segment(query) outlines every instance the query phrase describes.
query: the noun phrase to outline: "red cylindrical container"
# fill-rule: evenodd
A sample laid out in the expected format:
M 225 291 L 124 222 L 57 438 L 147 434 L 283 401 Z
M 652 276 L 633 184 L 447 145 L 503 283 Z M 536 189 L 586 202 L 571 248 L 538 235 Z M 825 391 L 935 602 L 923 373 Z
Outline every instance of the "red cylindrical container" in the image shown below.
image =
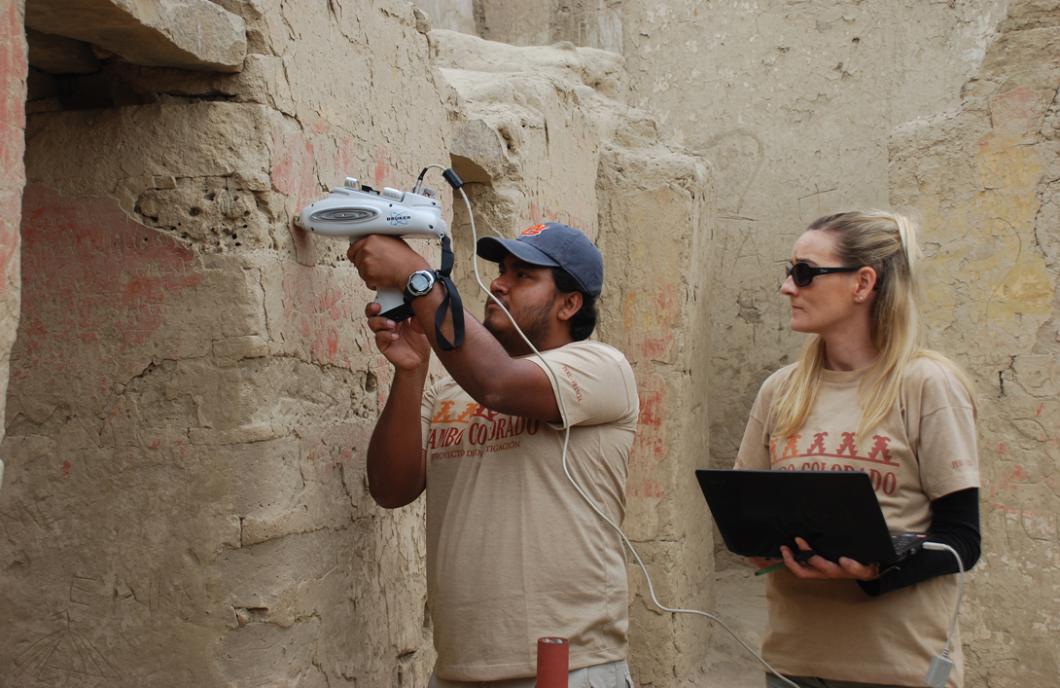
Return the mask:
M 569 658 L 569 646 L 567 638 L 549 637 L 538 638 L 537 653 L 537 665 L 536 688 L 568 688 Z

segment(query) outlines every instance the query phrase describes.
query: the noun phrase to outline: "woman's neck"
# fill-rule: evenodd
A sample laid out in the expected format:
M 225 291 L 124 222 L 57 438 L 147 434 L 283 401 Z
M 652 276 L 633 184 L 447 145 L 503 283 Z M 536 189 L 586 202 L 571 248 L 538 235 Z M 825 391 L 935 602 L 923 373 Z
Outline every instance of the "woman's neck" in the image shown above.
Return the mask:
M 870 366 L 876 359 L 879 353 L 874 344 L 870 333 L 866 330 L 858 330 L 826 335 L 821 335 L 825 347 L 824 351 L 825 355 L 824 365 L 826 369 L 841 371 L 857 370 Z

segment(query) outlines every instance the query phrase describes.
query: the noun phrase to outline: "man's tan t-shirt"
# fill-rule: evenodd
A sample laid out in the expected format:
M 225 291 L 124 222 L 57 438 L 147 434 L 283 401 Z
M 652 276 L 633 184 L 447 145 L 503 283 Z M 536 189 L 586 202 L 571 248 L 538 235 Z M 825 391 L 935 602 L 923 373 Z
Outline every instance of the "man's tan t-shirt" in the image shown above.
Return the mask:
M 772 397 L 795 366 L 782 368 L 765 381 L 754 404 L 736 462 L 736 468 L 786 470 L 863 471 L 869 474 L 888 526 L 893 531 L 926 532 L 931 522 L 930 501 L 979 484 L 974 411 L 969 395 L 951 372 L 935 360 L 916 358 L 904 376 L 899 400 L 884 422 L 859 441 L 855 436 L 859 418 L 858 387 L 865 371 L 838 372 L 826 370 L 817 401 L 800 433 L 784 438 L 772 438 Z M 956 576 L 940 576 L 875 597 L 868 596 L 854 581 L 800 580 L 784 569 L 768 576 L 767 587 L 769 626 L 763 642 L 763 656 L 783 673 L 865 683 L 910 686 L 922 685 L 932 657 L 942 651 L 956 600 Z M 951 655 L 956 665 L 947 686 L 957 688 L 962 684 L 961 642 L 957 637 Z
M 628 619 L 625 559 L 619 537 L 584 501 L 565 476 L 561 463 L 563 428 L 498 413 L 478 405 L 449 376 L 435 383 L 425 395 L 421 412 L 427 459 L 427 552 L 428 602 L 434 625 L 437 676 L 447 680 L 484 681 L 530 676 L 536 672 L 536 640 L 542 636 L 568 637 L 572 669 L 626 658 Z M 627 461 L 636 428 L 639 406 L 632 369 L 620 351 L 598 342 L 584 341 L 543 352 L 559 379 L 551 382 L 565 410 L 564 426 L 571 426 L 568 460 L 570 472 L 610 519 L 619 524 L 624 516 Z M 544 368 L 535 355 L 527 358 Z

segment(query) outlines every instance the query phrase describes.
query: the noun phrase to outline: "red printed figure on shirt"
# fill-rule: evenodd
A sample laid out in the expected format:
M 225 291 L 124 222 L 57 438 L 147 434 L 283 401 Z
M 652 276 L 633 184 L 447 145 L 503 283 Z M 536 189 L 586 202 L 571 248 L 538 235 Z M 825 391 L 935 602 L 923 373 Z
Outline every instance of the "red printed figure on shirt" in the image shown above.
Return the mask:
M 787 437 L 785 445 L 781 459 L 791 458 L 799 456 L 799 452 L 797 444 L 802 435 L 792 435 Z
M 843 432 L 841 444 L 837 451 L 837 455 L 842 456 L 845 454 L 851 458 L 857 458 L 857 449 L 854 440 L 855 434 L 852 432 Z
M 888 449 L 888 445 L 890 441 L 890 437 L 879 435 L 873 435 L 874 444 L 869 453 L 868 458 L 870 460 L 888 464 L 892 463 L 890 453 Z
M 814 440 L 807 450 L 806 455 L 822 455 L 826 453 L 826 450 L 824 442 L 828 435 L 828 432 L 818 432 L 814 434 Z

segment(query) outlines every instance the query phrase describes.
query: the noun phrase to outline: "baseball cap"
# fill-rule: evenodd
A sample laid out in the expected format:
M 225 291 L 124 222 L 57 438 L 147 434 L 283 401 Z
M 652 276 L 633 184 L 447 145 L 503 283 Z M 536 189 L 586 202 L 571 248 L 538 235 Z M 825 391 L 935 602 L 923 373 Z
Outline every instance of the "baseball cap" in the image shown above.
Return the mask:
M 561 223 L 551 222 L 532 226 L 522 231 L 516 239 L 493 237 L 483 237 L 478 240 L 476 250 L 478 255 L 487 260 L 498 263 L 509 253 L 529 264 L 546 267 L 558 267 L 570 275 L 584 292 L 594 297 L 600 296 L 603 284 L 603 261 L 601 253 L 583 233 L 576 229 Z

